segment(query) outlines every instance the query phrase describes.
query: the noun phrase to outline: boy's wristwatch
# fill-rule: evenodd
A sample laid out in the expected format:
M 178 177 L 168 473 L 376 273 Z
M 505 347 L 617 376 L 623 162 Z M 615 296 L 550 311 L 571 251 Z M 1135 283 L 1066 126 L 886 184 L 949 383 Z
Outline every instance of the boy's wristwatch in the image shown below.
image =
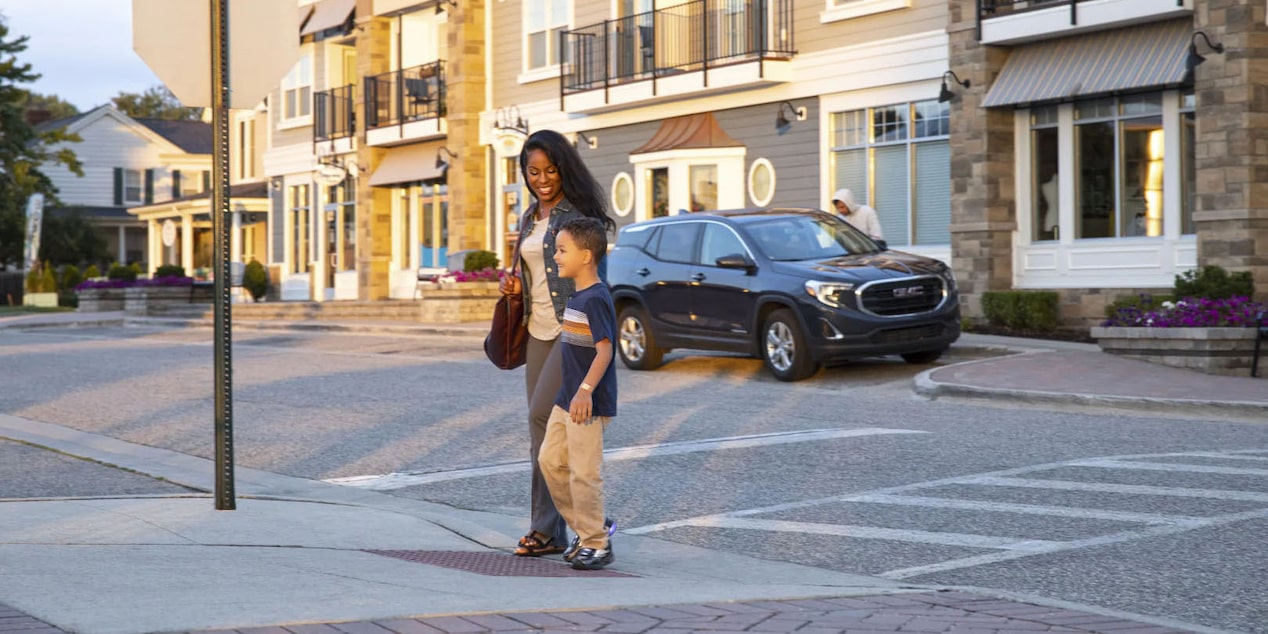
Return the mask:
M 579 389 L 589 392 L 590 391 L 592 391 L 593 387 L 589 383 L 583 382 L 579 385 Z

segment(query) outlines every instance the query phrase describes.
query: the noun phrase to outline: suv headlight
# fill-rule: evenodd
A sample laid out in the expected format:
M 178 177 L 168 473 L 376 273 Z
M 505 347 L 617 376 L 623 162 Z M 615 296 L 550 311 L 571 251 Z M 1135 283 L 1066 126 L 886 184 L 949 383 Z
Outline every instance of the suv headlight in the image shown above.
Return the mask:
M 804 286 L 807 293 L 825 305 L 836 308 L 842 308 L 840 301 L 840 296 L 853 291 L 855 286 L 853 283 L 810 280 L 805 282 Z
M 953 292 L 957 290 L 956 282 L 953 271 L 949 266 L 940 273 L 940 277 L 944 280 L 947 292 Z

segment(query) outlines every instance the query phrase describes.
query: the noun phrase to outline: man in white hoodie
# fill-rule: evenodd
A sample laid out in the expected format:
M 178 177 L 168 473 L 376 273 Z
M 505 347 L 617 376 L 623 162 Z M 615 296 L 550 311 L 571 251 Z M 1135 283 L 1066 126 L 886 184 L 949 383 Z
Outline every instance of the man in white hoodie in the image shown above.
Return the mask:
M 848 189 L 843 188 L 836 191 L 831 202 L 836 210 L 846 222 L 865 233 L 874 239 L 883 239 L 882 231 L 876 211 L 869 206 L 856 201 L 852 192 Z

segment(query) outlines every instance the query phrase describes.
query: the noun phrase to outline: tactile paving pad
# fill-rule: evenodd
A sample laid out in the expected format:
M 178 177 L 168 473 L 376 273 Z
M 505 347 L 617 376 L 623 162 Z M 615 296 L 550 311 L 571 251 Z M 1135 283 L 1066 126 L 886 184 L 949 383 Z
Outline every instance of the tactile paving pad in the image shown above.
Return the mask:
M 606 569 L 590 571 L 573 569 L 561 559 L 522 557 L 500 552 L 385 550 L 367 550 L 363 552 L 430 565 L 444 567 L 489 576 L 556 577 L 633 577 L 637 576 Z

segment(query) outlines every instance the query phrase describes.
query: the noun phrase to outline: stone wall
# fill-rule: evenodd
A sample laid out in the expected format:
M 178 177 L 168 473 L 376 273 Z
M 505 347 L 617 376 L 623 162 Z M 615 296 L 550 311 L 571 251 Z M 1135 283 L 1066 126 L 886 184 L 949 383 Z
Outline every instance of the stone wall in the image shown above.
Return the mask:
M 1253 359 L 1256 330 L 1248 328 L 1169 328 L 1116 327 L 1093 329 L 1091 335 L 1096 338 L 1103 351 L 1163 365 L 1196 370 L 1208 374 L 1249 377 Z M 1261 368 L 1260 377 L 1267 375 Z

